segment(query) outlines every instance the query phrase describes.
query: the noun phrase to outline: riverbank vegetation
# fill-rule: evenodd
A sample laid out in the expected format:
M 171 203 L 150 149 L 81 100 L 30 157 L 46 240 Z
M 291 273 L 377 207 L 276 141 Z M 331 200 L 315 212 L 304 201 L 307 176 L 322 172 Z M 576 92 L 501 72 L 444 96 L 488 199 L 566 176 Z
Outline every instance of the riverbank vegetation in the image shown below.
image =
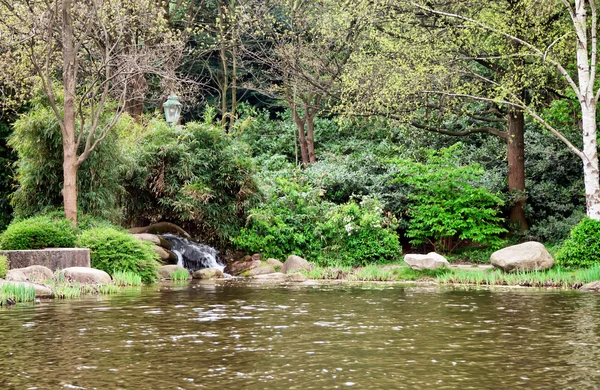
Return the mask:
M 79 1 L 15 5 L 0 1 L 4 22 L 0 26 L 0 49 L 10 54 L 1 59 L 0 160 L 5 168 L 0 176 L 1 248 L 90 247 L 93 266 L 112 274 L 131 271 L 145 284 L 157 280 L 158 257 L 149 246 L 128 235 L 124 229 L 166 220 L 182 227 L 198 241 L 215 246 L 229 259 L 256 253 L 280 259 L 295 253 L 316 265 L 310 278 L 362 280 L 417 279 L 423 275 L 403 267 L 395 268 L 403 254 L 436 251 L 457 262 L 488 262 L 493 250 L 533 239 L 556 249 L 557 269 L 534 275 L 448 272 L 429 274 L 442 282 L 469 281 L 488 284 L 578 285 L 600 261 L 600 188 L 596 145 L 595 78 L 596 15 L 593 3 L 576 0 L 577 9 L 590 9 L 588 14 L 551 2 L 542 7 L 528 0 L 491 5 L 473 1 L 430 4 L 403 1 L 303 2 L 240 0 L 225 2 L 180 2 L 164 7 L 152 2 L 101 3 L 100 7 L 78 7 Z M 161 105 L 173 93 L 179 94 L 184 107 L 177 124 L 166 124 Z M 136 26 L 136 42 L 115 25 Z

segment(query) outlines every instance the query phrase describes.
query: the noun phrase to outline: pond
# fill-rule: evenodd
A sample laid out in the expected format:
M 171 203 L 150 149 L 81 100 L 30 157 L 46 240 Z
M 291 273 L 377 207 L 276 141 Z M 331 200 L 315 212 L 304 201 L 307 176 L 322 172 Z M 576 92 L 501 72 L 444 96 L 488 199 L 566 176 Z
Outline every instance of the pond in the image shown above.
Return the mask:
M 301 286 L 254 286 L 232 283 L 149 287 L 116 296 L 86 298 L 79 300 L 46 302 L 31 306 L 18 306 L 0 310 L 0 384 L 2 389 L 118 389 L 194 389 L 311 389 L 332 388 L 405 389 L 595 388 L 600 381 L 600 346 L 598 335 L 600 327 L 600 296 L 564 291 L 459 289 L 381 284 Z

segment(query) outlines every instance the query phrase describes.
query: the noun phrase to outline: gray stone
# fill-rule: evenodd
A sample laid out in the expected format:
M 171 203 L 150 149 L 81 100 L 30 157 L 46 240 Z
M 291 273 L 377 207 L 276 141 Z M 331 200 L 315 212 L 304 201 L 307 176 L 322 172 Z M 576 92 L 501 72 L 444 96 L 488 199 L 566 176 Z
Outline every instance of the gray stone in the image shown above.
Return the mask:
M 276 273 L 267 274 L 257 275 L 253 277 L 253 280 L 264 281 L 282 282 L 286 280 L 287 275 L 280 272 L 274 272 Z
M 91 284 L 111 284 L 111 278 L 109 274 L 104 271 L 92 268 L 80 267 L 72 267 L 61 270 L 61 274 L 68 280 L 76 282 Z
M 28 286 L 34 287 L 36 292 L 36 298 L 52 298 L 53 294 L 52 290 L 48 287 L 43 285 L 38 284 L 29 282 L 18 282 L 2 280 L 0 278 L 0 286 L 4 284 L 22 285 L 27 287 Z
M 298 273 L 295 273 L 291 274 L 287 274 L 286 277 L 286 281 L 293 282 L 303 282 L 307 280 L 308 279 L 305 275 Z
M 5 278 L 7 281 L 20 282 L 28 281 L 28 278 L 26 274 L 19 269 L 13 269 L 15 270 L 10 270 L 6 273 Z
M 311 264 L 306 260 L 298 256 L 294 255 L 290 255 L 282 267 L 281 272 L 285 274 L 295 271 L 304 270 L 308 270 L 312 268 Z
M 412 269 L 419 270 L 433 270 L 438 269 L 444 267 L 449 267 L 450 265 L 446 258 L 434 252 L 431 252 L 425 255 L 419 254 L 406 254 L 404 260 Z
M 169 279 L 171 278 L 171 274 L 179 270 L 181 270 L 185 271 L 189 273 L 186 268 L 183 267 L 178 265 L 164 265 L 159 268 L 158 271 L 159 276 L 164 279 Z
M 0 255 L 6 256 L 9 262 L 9 269 L 25 268 L 34 265 L 41 265 L 47 267 L 53 272 L 57 270 L 72 267 L 90 267 L 90 251 L 86 248 L 49 248 L 38 250 L 22 250 L 0 251 Z
M 193 279 L 204 279 L 202 280 L 211 279 L 216 279 L 223 278 L 223 274 L 221 270 L 214 268 L 206 268 L 208 269 L 203 269 L 195 271 L 192 275 Z
M 5 278 L 6 280 L 21 281 L 44 282 L 53 278 L 54 276 L 53 272 L 48 268 L 43 266 L 37 265 L 33 265 L 25 268 L 12 269 L 8 272 Z
M 263 255 L 259 253 L 256 253 L 251 256 L 252 260 L 255 260 L 262 261 Z
M 276 272 L 274 268 L 266 263 L 262 263 L 261 265 L 257 267 L 243 273 L 243 276 L 254 276 L 258 275 L 271 274 Z
M 154 249 L 157 254 L 159 255 L 161 262 L 171 264 L 175 264 L 179 261 L 178 260 L 177 256 L 172 252 L 171 251 L 159 246 L 155 245 L 154 244 Z
M 596 292 L 600 292 L 600 281 L 593 281 L 595 282 L 591 282 L 584 285 L 579 288 L 582 291 Z
M 246 256 L 242 259 L 231 263 L 226 266 L 224 272 L 229 274 L 235 276 L 242 274 L 255 268 L 256 268 L 262 264 L 259 260 L 253 260 L 250 256 Z
M 282 262 L 278 260 L 273 258 L 270 258 L 266 260 L 266 263 L 277 269 L 281 269 L 283 267 L 283 263 Z
M 156 245 L 169 250 L 171 249 L 171 245 L 170 242 L 163 238 L 157 235 L 148 233 L 141 233 L 137 234 L 132 234 L 135 238 L 141 241 L 145 241 L 150 242 Z
M 531 241 L 508 247 L 495 252 L 491 256 L 491 264 L 495 267 L 499 268 L 506 272 L 544 270 L 550 269 L 554 264 L 554 260 L 543 245 L 538 242 Z

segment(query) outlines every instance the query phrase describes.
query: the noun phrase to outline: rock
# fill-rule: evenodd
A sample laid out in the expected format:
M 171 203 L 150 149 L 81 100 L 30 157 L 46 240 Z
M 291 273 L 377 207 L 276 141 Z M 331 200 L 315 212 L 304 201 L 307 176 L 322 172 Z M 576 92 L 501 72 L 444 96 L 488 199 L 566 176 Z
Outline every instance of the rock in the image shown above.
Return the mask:
M 251 256 L 246 256 L 242 259 L 234 262 L 227 265 L 224 272 L 234 276 L 236 276 L 256 268 L 262 264 L 259 260 L 252 260 Z
M 23 282 L 28 280 L 27 275 L 19 269 L 14 269 L 10 270 L 6 273 L 5 278 L 8 281 L 19 282 Z
M 286 281 L 293 282 L 303 282 L 307 280 L 308 279 L 305 275 L 298 273 L 295 273 L 291 274 L 287 274 L 286 277 Z
M 161 278 L 164 279 L 169 279 L 171 278 L 171 274 L 178 270 L 182 270 L 187 271 L 187 269 L 181 266 L 177 265 L 163 265 L 158 269 L 158 273 Z
M 11 269 L 6 275 L 5 279 L 15 281 L 33 281 L 44 282 L 53 278 L 54 276 L 53 272 L 48 268 L 44 266 L 38 265 L 33 265 L 28 267 L 15 269 Z
M 495 267 L 499 268 L 506 272 L 519 271 L 545 270 L 551 268 L 554 264 L 554 260 L 543 245 L 538 242 L 531 241 L 508 247 L 495 252 L 491 256 L 491 264 Z
M 262 264 L 255 268 L 250 270 L 243 273 L 242 272 L 242 276 L 254 276 L 258 275 L 271 274 L 276 272 L 274 268 L 266 263 L 262 263 Z
M 132 234 L 135 238 L 141 241 L 147 241 L 166 249 L 169 250 L 171 249 L 171 243 L 165 239 L 157 235 L 152 234 L 148 233 L 140 233 L 138 234 Z
M 159 255 L 161 260 L 163 263 L 172 264 L 177 264 L 178 260 L 177 256 L 172 252 L 171 251 L 159 246 L 154 245 L 154 248 L 155 252 Z
M 258 253 L 251 255 L 252 260 L 257 260 L 262 261 L 263 255 L 259 253 Z
M 278 260 L 273 258 L 270 258 L 266 260 L 266 262 L 269 266 L 270 265 L 276 269 L 280 269 L 283 267 L 283 263 L 282 262 Z
M 16 282 L 12 281 L 0 280 L 0 285 L 7 284 L 13 284 L 18 285 L 31 286 L 35 288 L 36 294 L 36 298 L 51 298 L 53 297 L 53 293 L 51 289 L 50 288 L 43 285 L 38 284 L 29 282 Z
M 308 270 L 312 268 L 311 264 L 306 260 L 298 256 L 294 255 L 290 255 L 286 261 L 281 268 L 281 272 L 285 274 L 289 273 L 293 271 L 304 270 Z
M 129 229 L 129 232 L 133 234 L 139 234 L 143 233 L 158 234 L 172 233 L 188 238 L 192 238 L 189 234 L 180 227 L 172 223 L 166 222 L 160 222 L 144 227 L 137 227 Z
M 214 268 L 206 268 L 208 269 L 203 269 L 195 271 L 192 275 L 193 279 L 204 279 L 202 280 L 211 279 L 216 279 L 223 278 L 223 273 L 221 270 Z
M 97 284 L 111 284 L 111 278 L 109 274 L 104 271 L 92 268 L 80 267 L 72 267 L 61 270 L 61 274 L 68 280 L 82 283 Z
M 596 292 L 600 292 L 600 281 L 593 281 L 595 282 L 588 283 L 580 287 L 579 290 L 583 291 Z
M 449 263 L 446 258 L 434 252 L 431 252 L 425 255 L 419 254 L 409 254 L 405 255 L 404 261 L 413 269 L 418 270 L 434 270 L 443 267 L 449 267 Z

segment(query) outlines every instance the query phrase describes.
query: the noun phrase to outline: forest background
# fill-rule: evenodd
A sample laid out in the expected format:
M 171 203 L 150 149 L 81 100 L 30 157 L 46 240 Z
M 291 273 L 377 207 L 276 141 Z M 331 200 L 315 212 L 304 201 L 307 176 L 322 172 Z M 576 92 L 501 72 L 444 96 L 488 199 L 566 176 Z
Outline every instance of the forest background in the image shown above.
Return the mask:
M 594 1 L 507 0 L 485 4 L 476 1 L 326 0 L 200 0 L 107 2 L 102 0 L 0 1 L 1 80 L 0 155 L 0 222 L 2 228 L 31 217 L 66 218 L 81 229 L 102 224 L 129 227 L 167 220 L 182 226 L 198 240 L 226 251 L 237 250 L 280 258 L 296 253 L 322 265 L 358 265 L 395 261 L 402 252 L 436 251 L 467 260 L 488 261 L 490 251 L 522 240 L 537 240 L 559 248 L 577 222 L 600 219 L 600 201 L 596 133 L 596 45 L 597 17 Z M 184 106 L 180 123 L 172 127 L 163 120 L 162 105 L 170 94 L 177 94 Z

